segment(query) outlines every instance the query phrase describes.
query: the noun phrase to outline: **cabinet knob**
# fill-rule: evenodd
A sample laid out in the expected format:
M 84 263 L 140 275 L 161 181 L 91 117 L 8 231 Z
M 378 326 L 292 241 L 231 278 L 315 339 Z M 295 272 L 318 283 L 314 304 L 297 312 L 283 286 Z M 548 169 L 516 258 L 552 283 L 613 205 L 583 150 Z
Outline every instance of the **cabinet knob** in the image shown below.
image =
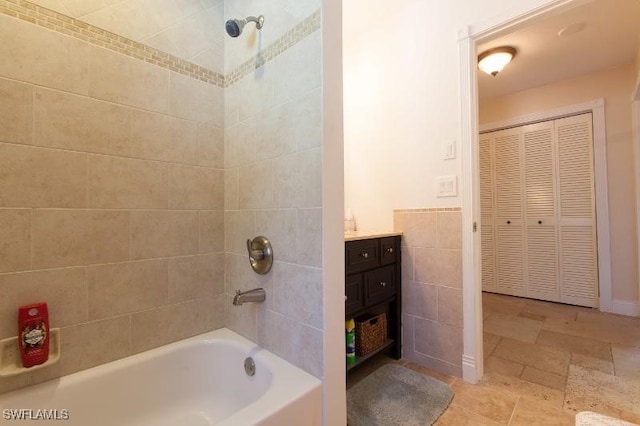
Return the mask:
M 390 247 L 386 249 L 387 253 L 391 254 L 392 252 L 393 254 L 393 247 Z
M 511 221 L 509 220 L 508 219 L 507 224 L 511 224 Z
M 383 288 L 384 287 L 386 286 L 386 282 L 380 282 L 380 284 Z
M 539 219 L 538 224 L 542 224 L 542 221 L 540 220 Z
M 349 300 L 348 299 L 348 297 L 346 294 L 344 297 L 345 301 Z
M 366 259 L 370 256 L 369 255 L 368 252 L 363 252 L 359 255 L 362 257 Z

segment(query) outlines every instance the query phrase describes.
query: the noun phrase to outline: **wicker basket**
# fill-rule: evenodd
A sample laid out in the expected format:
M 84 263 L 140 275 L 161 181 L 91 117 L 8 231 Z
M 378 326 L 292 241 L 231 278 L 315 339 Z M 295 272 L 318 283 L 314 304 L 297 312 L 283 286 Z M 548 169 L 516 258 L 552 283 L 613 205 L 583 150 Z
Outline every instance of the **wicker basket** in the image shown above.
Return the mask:
M 378 315 L 366 314 L 356 318 L 355 320 L 356 340 L 355 344 L 356 348 L 356 356 L 365 356 L 369 354 L 384 345 L 387 337 L 387 321 L 385 312 Z

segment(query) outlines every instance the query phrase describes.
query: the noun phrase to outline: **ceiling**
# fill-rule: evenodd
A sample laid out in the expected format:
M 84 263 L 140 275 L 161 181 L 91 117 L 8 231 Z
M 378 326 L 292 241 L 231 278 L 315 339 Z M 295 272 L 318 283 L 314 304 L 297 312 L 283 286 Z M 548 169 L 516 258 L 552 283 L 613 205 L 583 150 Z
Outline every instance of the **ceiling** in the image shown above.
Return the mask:
M 501 35 L 478 46 L 478 54 L 496 46 L 508 45 L 515 47 L 518 52 L 514 60 L 501 72 L 495 78 L 478 70 L 479 98 L 486 99 L 545 85 L 568 78 L 635 62 L 640 36 L 640 0 L 594 0 L 559 12 L 550 13 L 525 23 L 507 34 Z M 569 35 L 575 27 L 583 29 Z M 558 33 L 565 28 L 565 35 L 559 37 Z

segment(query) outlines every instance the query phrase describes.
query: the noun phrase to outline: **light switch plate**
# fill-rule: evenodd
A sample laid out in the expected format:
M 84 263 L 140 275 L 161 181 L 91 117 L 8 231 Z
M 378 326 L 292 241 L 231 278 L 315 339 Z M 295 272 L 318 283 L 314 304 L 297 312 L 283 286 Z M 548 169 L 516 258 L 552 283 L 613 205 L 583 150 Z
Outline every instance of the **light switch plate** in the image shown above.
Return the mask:
M 456 197 L 458 192 L 457 187 L 457 175 L 453 175 L 451 176 L 441 176 L 436 179 L 436 197 Z
M 449 140 L 444 143 L 443 152 L 443 159 L 447 160 L 456 158 L 456 149 L 455 151 L 456 141 L 452 139 L 450 140 Z

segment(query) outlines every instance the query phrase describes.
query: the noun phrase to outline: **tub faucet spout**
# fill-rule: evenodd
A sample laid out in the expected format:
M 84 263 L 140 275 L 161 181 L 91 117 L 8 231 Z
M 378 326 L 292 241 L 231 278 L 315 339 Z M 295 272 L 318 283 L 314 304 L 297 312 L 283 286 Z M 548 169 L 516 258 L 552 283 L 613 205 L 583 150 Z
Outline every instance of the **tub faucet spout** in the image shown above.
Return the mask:
M 266 291 L 262 288 L 258 288 L 242 292 L 239 290 L 236 291 L 233 301 L 233 305 L 239 306 L 247 302 L 258 302 L 256 303 L 264 302 L 266 298 Z

